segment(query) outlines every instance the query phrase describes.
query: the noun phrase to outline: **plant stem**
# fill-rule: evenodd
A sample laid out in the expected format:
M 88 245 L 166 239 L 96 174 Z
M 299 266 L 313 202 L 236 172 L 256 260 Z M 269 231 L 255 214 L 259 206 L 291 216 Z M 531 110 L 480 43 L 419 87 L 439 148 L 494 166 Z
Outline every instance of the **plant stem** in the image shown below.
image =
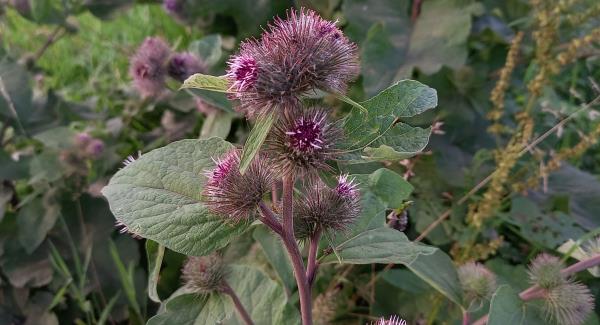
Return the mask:
M 469 325 L 470 323 L 470 316 L 468 312 L 469 311 L 464 310 L 463 313 L 462 325 Z
M 578 272 L 600 265 L 600 253 L 591 257 L 578 262 L 572 265 L 561 270 L 561 273 L 566 276 L 569 276 Z M 523 301 L 527 301 L 539 298 L 541 298 L 545 290 L 537 285 L 533 285 L 520 293 L 519 296 Z M 487 314 L 481 318 L 472 324 L 474 325 L 486 325 L 489 315 Z
M 222 290 L 223 293 L 229 295 L 232 300 L 234 304 L 236 310 L 246 325 L 254 325 L 254 323 L 251 318 L 250 316 L 237 296 L 231 287 L 225 282 L 224 283 L 224 287 Z
M 271 209 L 262 201 L 259 204 L 259 208 L 261 213 L 258 219 L 264 224 L 270 228 L 279 235 L 283 237 L 283 230 L 282 226 L 275 216 Z
M 302 320 L 302 325 L 312 325 L 312 304 L 311 293 L 305 271 L 303 262 L 294 233 L 293 222 L 293 196 L 295 176 L 291 174 L 284 177 L 283 182 L 282 204 L 283 216 L 283 234 L 282 238 L 291 260 L 294 273 L 297 284 L 300 301 Z
M 316 273 L 319 266 L 317 260 L 317 256 L 320 238 L 321 237 L 322 229 L 318 228 L 315 232 L 310 238 L 309 251 L 307 266 L 307 279 L 310 287 L 312 285 L 316 276 Z

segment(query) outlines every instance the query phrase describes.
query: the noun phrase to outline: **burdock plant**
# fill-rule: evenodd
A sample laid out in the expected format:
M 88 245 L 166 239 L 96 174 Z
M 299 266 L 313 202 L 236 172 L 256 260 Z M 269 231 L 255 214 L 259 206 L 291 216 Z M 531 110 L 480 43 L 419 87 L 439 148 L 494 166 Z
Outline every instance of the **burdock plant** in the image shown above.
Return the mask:
M 360 70 L 357 46 L 348 39 L 334 22 L 325 20 L 312 10 L 289 10 L 286 19 L 276 18 L 258 39 L 247 39 L 228 61 L 226 75 L 219 77 L 196 74 L 184 80 L 183 88 L 195 88 L 226 93 L 236 109 L 255 124 L 242 149 L 219 138 L 200 140 L 182 140 L 144 154 L 118 172 L 103 191 L 117 220 L 130 232 L 145 238 L 161 249 L 168 248 L 191 256 L 183 269 L 184 287 L 167 300 L 161 314 L 155 316 L 156 322 L 181 322 L 179 310 L 201 308 L 196 314 L 209 313 L 212 321 L 229 317 L 228 306 L 234 306 L 243 322 L 294 324 L 312 324 L 312 290 L 320 266 L 329 263 L 412 263 L 419 254 L 439 254 L 436 267 L 447 272 L 458 283 L 457 273 L 447 256 L 433 247 L 410 242 L 403 233 L 387 227 L 383 211 L 402 207 L 412 188 L 400 175 L 382 167 L 371 174 L 348 175 L 349 166 L 360 163 L 404 159 L 421 151 L 427 143 L 431 129 L 414 127 L 400 121 L 399 117 L 410 117 L 437 106 L 435 90 L 415 81 L 405 80 L 396 83 L 369 100 L 358 103 L 344 95 Z M 278 285 L 258 271 L 234 263 L 223 266 L 213 253 L 224 248 L 243 232 L 262 228 L 269 229 L 260 236 L 274 235 L 281 244 L 274 247 L 286 251 L 294 275 L 300 308 L 300 318 Z M 171 55 L 160 39 L 148 39 L 133 58 L 131 72 L 138 89 L 145 95 L 153 94 L 163 85 L 166 74 L 180 80 L 203 66 L 185 54 Z M 351 112 L 343 118 L 334 118 L 334 100 L 316 104 L 320 96 L 331 96 L 351 105 Z M 418 272 L 429 283 L 446 283 L 448 278 L 436 279 L 433 272 Z M 379 323 L 402 324 L 401 319 L 392 317 Z M 178 1 L 164 3 L 169 10 L 176 10 Z M 450 299 L 461 302 L 460 291 L 455 290 Z M 266 295 L 270 301 L 257 303 L 261 295 Z M 154 301 L 161 301 L 154 291 L 149 294 Z M 224 304 L 221 294 L 232 299 Z M 160 253 L 153 264 L 160 266 Z M 272 264 L 278 273 L 281 264 Z M 158 277 L 155 273 L 150 281 L 155 283 Z M 185 294 L 192 294 L 201 298 L 188 298 Z

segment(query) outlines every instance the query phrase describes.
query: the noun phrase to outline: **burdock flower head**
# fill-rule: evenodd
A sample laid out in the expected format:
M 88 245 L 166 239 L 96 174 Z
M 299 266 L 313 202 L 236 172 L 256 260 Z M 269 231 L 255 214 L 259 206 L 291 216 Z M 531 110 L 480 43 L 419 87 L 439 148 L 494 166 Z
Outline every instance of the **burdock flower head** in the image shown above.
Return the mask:
M 288 112 L 276 123 L 266 140 L 267 150 L 273 158 L 278 169 L 284 173 L 313 173 L 320 169 L 328 168 L 326 161 L 335 158 L 339 152 L 335 147 L 335 143 L 341 139 L 342 135 L 341 128 L 335 123 L 329 121 L 328 114 L 324 108 L 311 108 L 303 111 Z
M 349 82 L 356 78 L 359 72 L 358 48 L 344 36 L 334 23 L 323 19 L 315 11 L 301 9 L 300 11 L 290 10 L 285 20 L 277 18 L 260 40 L 250 39 L 242 43 L 239 53 L 230 59 L 227 75 L 231 83 L 231 90 L 241 102 L 241 110 L 251 116 L 266 110 L 277 108 L 282 109 L 294 108 L 299 97 L 316 88 L 334 92 L 344 92 Z
M 203 73 L 206 69 L 205 65 L 197 56 L 190 52 L 175 53 L 169 60 L 168 67 L 168 73 L 172 78 L 182 82 L 190 76 L 196 73 Z
M 547 289 L 553 288 L 567 282 L 567 278 L 560 272 L 564 268 L 564 264 L 557 257 L 544 253 L 542 253 L 533 260 L 529 267 L 529 276 L 532 283 L 536 284 L 542 288 Z
M 319 180 L 313 181 L 308 185 L 304 196 L 296 201 L 294 209 L 296 217 L 301 224 L 306 225 L 307 229 L 303 229 L 298 235 L 298 239 L 304 239 L 319 229 L 325 231 L 344 231 L 353 223 L 360 213 L 360 194 L 356 184 L 346 175 L 338 177 L 338 182 L 335 188 L 330 188 Z
M 161 38 L 155 37 L 148 37 L 141 45 L 131 59 L 129 72 L 133 79 L 134 85 L 139 92 L 145 97 L 154 96 L 163 91 L 167 72 L 167 61 L 171 54 L 170 47 Z
M 241 220 L 246 220 L 254 216 L 258 205 L 261 202 L 263 195 L 270 191 L 273 180 L 272 169 L 268 166 L 266 158 L 261 155 L 257 156 L 243 175 L 239 172 L 240 154 L 240 150 L 234 149 L 215 161 L 216 166 L 211 170 L 207 171 L 206 175 L 208 179 L 203 192 L 204 200 L 208 208 L 213 212 L 219 215 L 229 218 L 234 222 L 238 222 Z
M 182 278 L 185 283 L 185 286 L 197 293 L 204 294 L 222 290 L 225 284 L 224 280 L 225 274 L 225 266 L 221 256 L 216 253 L 210 254 L 212 255 L 197 257 L 188 257 L 182 269 Z
M 482 264 L 474 262 L 470 262 L 458 267 L 458 273 L 459 279 L 465 295 L 465 300 L 470 304 L 479 304 L 486 300 L 490 299 L 496 289 L 496 276 L 484 266 Z
M 544 302 L 543 309 L 547 319 L 556 324 L 567 325 L 578 325 L 583 324 L 589 315 L 594 309 L 594 297 L 591 293 L 588 287 L 582 284 L 574 282 L 569 282 L 546 291 L 543 298 Z

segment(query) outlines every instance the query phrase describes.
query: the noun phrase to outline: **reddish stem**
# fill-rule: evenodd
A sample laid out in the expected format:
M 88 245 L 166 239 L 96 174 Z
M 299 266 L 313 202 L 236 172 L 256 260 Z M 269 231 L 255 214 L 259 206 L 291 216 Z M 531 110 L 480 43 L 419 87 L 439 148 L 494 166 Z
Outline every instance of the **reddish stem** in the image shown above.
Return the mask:
M 259 202 L 259 209 L 261 213 L 259 219 L 262 223 L 266 225 L 279 235 L 282 236 L 283 234 L 283 229 L 281 223 L 277 219 L 272 211 L 264 202 Z
M 222 290 L 223 293 L 229 295 L 232 300 L 237 311 L 239 315 L 242 319 L 246 325 L 254 325 L 254 323 L 251 318 L 250 316 L 237 296 L 231 287 L 225 282 L 223 285 L 224 286 Z
M 464 310 L 463 312 L 463 316 L 462 325 L 469 325 L 470 323 L 470 316 L 468 312 L 469 311 Z
M 283 216 L 283 234 L 282 239 L 291 260 L 294 273 L 298 288 L 300 302 L 302 321 L 302 325 L 312 325 L 312 304 L 311 293 L 304 267 L 304 263 L 295 237 L 293 225 L 293 196 L 295 175 L 286 175 L 283 180 L 282 206 Z
M 317 262 L 317 256 L 320 238 L 322 231 L 319 227 L 311 237 L 310 241 L 307 270 L 307 278 L 310 287 L 313 283 L 319 266 Z

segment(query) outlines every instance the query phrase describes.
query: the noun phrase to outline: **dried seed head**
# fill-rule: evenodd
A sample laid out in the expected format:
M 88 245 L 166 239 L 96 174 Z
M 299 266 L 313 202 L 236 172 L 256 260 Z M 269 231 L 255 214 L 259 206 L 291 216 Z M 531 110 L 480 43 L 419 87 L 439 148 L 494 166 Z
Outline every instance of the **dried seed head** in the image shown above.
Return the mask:
M 186 286 L 195 292 L 203 294 L 219 291 L 223 289 L 225 273 L 225 267 L 221 256 L 216 253 L 210 254 L 212 255 L 197 257 L 189 257 L 185 263 L 182 270 L 182 278 Z
M 316 229 L 321 229 L 325 231 L 344 231 L 353 223 L 360 213 L 360 195 L 354 183 L 345 176 L 340 176 L 338 180 L 338 185 L 332 189 L 319 180 L 313 181 L 307 187 L 305 194 L 300 198 L 296 202 L 294 210 L 300 225 L 307 229 L 306 234 L 310 236 Z M 297 237 L 303 239 L 307 237 Z
M 544 298 L 544 305 L 543 309 L 546 316 L 551 322 L 562 325 L 578 325 L 583 324 L 589 315 L 594 309 L 594 298 L 589 289 L 585 285 L 578 283 L 566 283 L 545 291 Z
M 208 208 L 215 213 L 229 218 L 234 222 L 238 222 L 253 217 L 256 211 L 258 204 L 262 199 L 263 195 L 270 191 L 273 180 L 272 168 L 268 167 L 268 162 L 264 156 L 260 155 L 254 158 L 247 171 L 243 175 L 239 173 L 240 154 L 240 150 L 234 149 L 215 161 L 216 166 L 211 170 L 206 173 L 208 179 L 203 192 L 204 200 Z
M 314 323 L 318 325 L 320 324 L 324 325 L 329 324 L 333 321 L 339 308 L 344 302 L 340 296 L 340 288 L 337 287 L 331 290 L 328 290 L 318 295 L 315 299 L 312 312 Z
M 299 97 L 315 89 L 321 89 L 337 92 L 343 92 L 351 80 L 355 79 L 359 72 L 358 48 L 346 38 L 333 22 L 325 21 L 314 11 L 301 9 L 300 11 L 290 10 L 285 20 L 278 18 L 269 27 L 260 40 L 250 39 L 242 43 L 239 53 L 229 60 L 229 68 L 227 74 L 232 84 L 231 88 L 241 103 L 241 110 L 248 115 L 255 115 L 265 110 L 288 107 L 296 104 Z
M 311 108 L 304 111 L 286 114 L 278 120 L 266 140 L 267 151 L 273 158 L 278 169 L 285 174 L 293 172 L 297 174 L 308 173 L 314 173 L 321 169 L 328 168 L 326 161 L 335 158 L 339 152 L 334 146 L 342 137 L 341 128 L 336 124 L 329 121 L 327 111 L 323 108 Z
M 129 72 L 133 79 L 134 85 L 143 97 L 155 96 L 163 91 L 167 72 L 167 61 L 171 53 L 169 46 L 160 38 L 156 37 L 148 37 L 141 45 L 131 59 Z
M 458 273 L 459 279 L 464 293 L 465 300 L 470 304 L 479 304 L 485 300 L 489 300 L 496 289 L 496 276 L 484 266 L 482 264 L 474 262 L 470 262 L 458 267 Z
M 182 53 L 177 53 L 170 58 L 168 65 L 168 73 L 172 78 L 182 82 L 190 76 L 196 73 L 200 73 L 205 72 L 206 68 L 205 65 L 197 56 L 190 52 L 184 52 Z
M 529 276 L 532 283 L 538 285 L 543 288 L 548 289 L 553 288 L 565 283 L 567 280 L 565 276 L 561 274 L 561 269 L 565 266 L 557 257 L 544 253 L 542 253 L 533 260 L 529 267 Z
M 386 321 L 385 317 L 380 318 L 375 325 L 407 325 L 407 322 L 399 317 L 400 316 L 393 315 L 388 319 Z

